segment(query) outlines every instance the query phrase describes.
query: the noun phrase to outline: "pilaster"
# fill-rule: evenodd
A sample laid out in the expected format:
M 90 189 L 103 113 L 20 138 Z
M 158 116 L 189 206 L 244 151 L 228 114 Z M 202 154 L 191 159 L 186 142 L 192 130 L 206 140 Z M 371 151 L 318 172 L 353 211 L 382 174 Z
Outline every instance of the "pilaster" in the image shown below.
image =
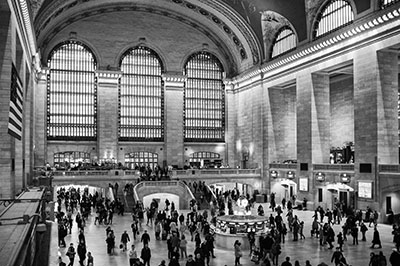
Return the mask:
M 226 121 L 225 126 L 226 124 L 225 132 L 226 150 L 226 154 L 225 156 L 226 160 L 223 164 L 229 164 L 231 167 L 237 164 L 235 157 L 236 153 L 236 145 L 235 141 L 236 137 L 235 131 L 237 126 L 237 113 L 236 115 L 237 110 L 235 107 L 235 95 L 233 91 L 234 85 L 226 80 L 225 83 L 225 109 Z
M 398 90 L 398 55 L 397 51 L 375 51 L 368 47 L 355 53 L 354 64 L 354 109 L 355 115 L 354 119 L 355 123 L 355 170 L 357 180 L 369 180 L 374 183 L 374 189 L 373 193 L 374 201 L 377 201 L 376 195 L 378 195 L 379 180 L 376 175 L 377 164 L 399 164 L 398 145 L 398 116 L 397 112 Z
M 171 73 L 166 73 L 162 75 L 165 89 L 165 128 L 164 141 L 165 145 L 164 154 L 164 158 L 168 159 L 167 165 L 178 165 L 179 167 L 183 167 L 182 162 L 184 162 L 184 151 L 183 118 L 184 102 L 183 98 L 184 86 L 187 78 L 181 74 Z
M 0 58 L 0 135 L 0 198 L 12 198 L 15 194 L 15 172 L 11 165 L 16 162 L 14 161 L 15 155 L 15 149 L 14 138 L 8 134 L 8 123 L 9 119 L 10 97 L 11 77 L 13 57 L 13 43 L 15 43 L 15 29 L 12 25 L 11 20 L 11 15 L 9 10 L 5 9 L 0 11 L 0 45 L 1 49 Z
M 122 71 L 96 70 L 97 84 L 97 145 L 98 157 L 100 160 L 105 159 L 118 159 L 118 90 L 119 80 L 122 74 Z

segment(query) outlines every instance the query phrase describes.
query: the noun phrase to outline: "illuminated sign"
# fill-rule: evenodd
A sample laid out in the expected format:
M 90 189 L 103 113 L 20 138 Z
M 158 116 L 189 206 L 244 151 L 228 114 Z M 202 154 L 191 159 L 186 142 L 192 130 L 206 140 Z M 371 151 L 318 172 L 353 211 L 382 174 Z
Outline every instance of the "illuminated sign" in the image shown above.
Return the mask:
M 299 178 L 299 190 L 302 191 L 308 191 L 308 178 Z
M 371 182 L 365 182 L 359 181 L 358 184 L 358 195 L 361 199 L 362 198 L 372 199 L 373 183 Z

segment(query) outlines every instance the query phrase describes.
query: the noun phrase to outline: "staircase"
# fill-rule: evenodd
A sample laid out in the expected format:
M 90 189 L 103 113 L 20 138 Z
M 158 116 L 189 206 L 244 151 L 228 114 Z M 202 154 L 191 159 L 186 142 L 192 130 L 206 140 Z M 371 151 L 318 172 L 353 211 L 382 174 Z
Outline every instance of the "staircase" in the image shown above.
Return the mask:
M 127 192 L 125 197 L 125 194 L 124 196 L 125 212 L 132 212 L 135 204 L 133 189 L 133 187 L 130 187 Z
M 210 206 L 209 202 L 203 194 L 203 192 L 199 192 L 198 189 L 196 193 L 195 193 L 193 188 L 191 188 L 191 190 L 198 204 L 199 210 L 207 210 L 211 207 Z M 211 193 L 211 191 L 208 185 L 206 185 L 207 190 Z M 211 196 L 211 200 L 215 199 L 214 198 L 214 194 L 212 192 Z M 203 202 L 201 200 L 201 196 L 203 195 Z

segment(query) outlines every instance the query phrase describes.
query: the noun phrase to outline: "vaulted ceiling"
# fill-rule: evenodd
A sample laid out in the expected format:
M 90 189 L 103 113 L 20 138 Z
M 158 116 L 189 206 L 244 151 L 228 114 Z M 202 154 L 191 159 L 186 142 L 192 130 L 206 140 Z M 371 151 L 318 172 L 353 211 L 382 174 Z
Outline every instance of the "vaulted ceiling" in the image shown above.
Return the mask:
M 74 23 L 96 16 L 108 14 L 117 21 L 124 12 L 130 12 L 129 15 L 136 14 L 149 14 L 152 19 L 159 17 L 163 21 L 173 20 L 186 25 L 194 30 L 203 34 L 217 46 L 228 60 L 231 56 L 236 65 L 244 65 L 248 68 L 254 65 L 261 64 L 265 59 L 265 31 L 263 34 L 263 20 L 274 19 L 269 16 L 265 16 L 266 12 L 278 14 L 286 19 L 292 26 L 296 32 L 299 43 L 306 42 L 309 38 L 309 30 L 310 24 L 317 11 L 326 0 L 30 0 L 33 15 L 38 47 L 42 50 L 46 50 L 54 37 L 65 28 Z M 370 1 L 364 0 L 353 0 L 356 12 L 360 13 L 370 8 Z

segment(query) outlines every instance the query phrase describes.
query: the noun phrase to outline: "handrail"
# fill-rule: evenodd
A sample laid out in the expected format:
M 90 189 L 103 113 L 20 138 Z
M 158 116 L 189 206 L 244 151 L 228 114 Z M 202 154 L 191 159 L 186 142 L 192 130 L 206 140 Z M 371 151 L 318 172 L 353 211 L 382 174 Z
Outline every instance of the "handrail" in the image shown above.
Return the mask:
M 217 199 L 217 198 L 214 192 L 210 187 L 209 185 L 206 185 L 207 189 L 211 192 L 212 196 L 216 201 Z
M 183 186 L 188 192 L 191 198 L 194 199 L 195 199 L 195 197 L 191 190 L 190 189 L 184 182 L 180 181 L 178 181 L 179 185 Z

